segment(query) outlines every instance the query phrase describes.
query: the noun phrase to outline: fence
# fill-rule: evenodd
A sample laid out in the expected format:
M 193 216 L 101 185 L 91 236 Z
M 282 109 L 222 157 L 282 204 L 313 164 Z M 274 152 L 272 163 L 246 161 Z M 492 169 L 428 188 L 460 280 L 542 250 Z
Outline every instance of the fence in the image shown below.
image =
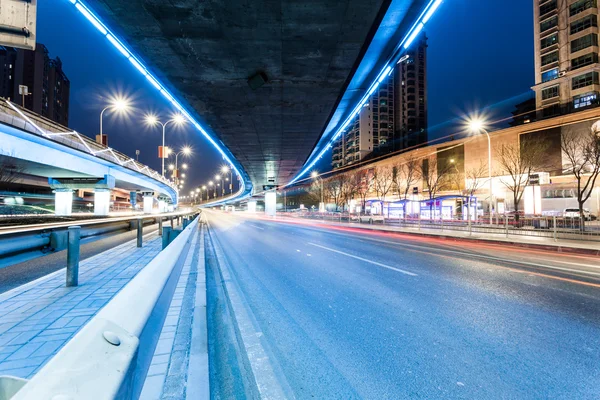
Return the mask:
M 404 228 L 410 228 L 418 230 L 458 231 L 509 236 L 513 235 L 532 236 L 550 238 L 555 240 L 562 239 L 600 241 L 600 220 L 586 221 L 580 218 L 550 217 L 531 217 L 521 216 L 517 219 L 515 215 L 494 215 L 492 219 L 493 223 L 489 223 L 489 215 L 482 215 L 472 221 L 463 220 L 431 219 L 420 218 L 416 216 L 392 219 L 362 214 L 352 214 L 345 212 L 324 212 L 298 211 L 277 214 L 297 218 L 344 223 L 356 223 L 379 224 Z

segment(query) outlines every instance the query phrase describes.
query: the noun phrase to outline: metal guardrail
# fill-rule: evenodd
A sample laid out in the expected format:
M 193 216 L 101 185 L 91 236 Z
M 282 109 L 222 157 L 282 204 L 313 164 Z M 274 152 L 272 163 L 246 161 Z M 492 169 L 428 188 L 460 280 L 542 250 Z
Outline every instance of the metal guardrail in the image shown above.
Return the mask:
M 88 137 L 32 112 L 5 99 L 0 99 L 0 122 L 36 135 L 52 141 L 119 165 L 157 180 L 167 185 L 177 192 L 177 186 L 159 173 L 151 169 L 147 166 L 138 162 L 134 159 L 122 153 L 104 145 L 97 143 Z
M 192 214 L 192 210 L 162 214 L 140 215 L 134 215 L 126 217 L 109 218 L 88 220 L 79 220 L 64 222 L 42 224 L 0 227 L 0 258 L 11 256 L 21 253 L 45 249 L 51 247 L 55 252 L 65 249 L 67 245 L 67 232 L 69 227 L 76 226 L 81 226 L 81 238 L 86 238 L 121 230 L 132 229 L 132 223 L 137 223 L 141 218 L 146 225 L 149 221 L 158 222 L 160 230 L 162 220 L 172 218 L 178 218 Z
M 552 216 L 548 217 L 520 217 L 518 221 L 514 216 L 498 215 L 493 217 L 493 224 L 489 224 L 489 216 L 484 215 L 473 221 L 459 220 L 430 219 L 414 217 L 400 218 L 385 218 L 383 222 L 373 217 L 373 223 L 388 226 L 423 230 L 458 231 L 509 236 L 515 235 L 550 238 L 556 240 L 560 239 L 575 240 L 600 241 L 600 221 L 583 221 L 579 218 L 568 218 Z M 345 223 L 361 223 L 360 219 L 358 214 L 350 214 L 346 212 L 310 212 L 297 212 L 277 213 L 288 216 L 305 219 L 318 220 Z
M 185 228 L 166 249 L 162 251 L 143 269 L 29 381 L 13 395 L 12 400 L 44 399 L 93 399 L 98 400 L 135 399 L 139 397 L 173 294 L 194 234 L 198 230 L 198 217 Z

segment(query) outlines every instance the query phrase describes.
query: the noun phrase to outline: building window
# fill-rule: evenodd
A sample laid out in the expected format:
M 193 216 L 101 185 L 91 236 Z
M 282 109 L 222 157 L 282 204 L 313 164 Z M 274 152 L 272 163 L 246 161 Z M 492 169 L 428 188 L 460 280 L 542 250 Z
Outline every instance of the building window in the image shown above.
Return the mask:
M 593 7 L 597 7 L 597 0 L 580 0 L 570 5 L 570 15 L 571 17 L 580 13 L 588 9 Z
M 580 32 L 591 27 L 597 27 L 597 16 L 595 15 L 589 15 L 572 23 L 570 29 L 570 34 L 572 35 L 576 33 Z
M 598 97 L 598 93 L 596 92 L 592 92 L 580 95 L 573 98 L 573 105 L 575 109 L 586 107 L 590 106 L 594 104 L 597 104 Z
M 542 90 L 542 100 L 545 100 L 557 97 L 559 96 L 559 85 L 548 88 Z
M 557 26 L 558 22 L 558 18 L 559 17 L 555 16 L 551 18 L 544 21 L 540 23 L 540 33 L 542 33 L 552 28 Z
M 551 46 L 558 43 L 558 35 L 559 34 L 555 33 L 542 39 L 541 40 L 541 48 L 542 50 Z
M 571 54 L 591 46 L 598 46 L 598 35 L 593 33 L 571 41 Z
M 544 66 L 551 64 L 555 62 L 558 62 L 559 58 L 559 53 L 560 52 L 557 51 L 550 53 L 541 57 L 541 65 Z
M 552 11 L 556 10 L 557 6 L 557 2 L 556 0 L 552 0 L 544 4 L 540 5 L 539 9 L 540 13 L 539 12 L 540 16 L 542 16 Z
M 542 74 L 542 82 L 547 82 L 558 78 L 559 72 L 558 68 L 553 68 L 555 69 L 552 69 L 543 73 Z
M 571 69 L 574 70 L 589 65 L 596 63 L 598 63 L 598 54 L 594 52 L 595 53 L 590 53 L 576 58 L 571 60 Z
M 590 72 L 588 73 L 572 78 L 572 88 L 573 90 L 589 86 L 593 84 L 599 84 L 599 74 L 596 72 Z

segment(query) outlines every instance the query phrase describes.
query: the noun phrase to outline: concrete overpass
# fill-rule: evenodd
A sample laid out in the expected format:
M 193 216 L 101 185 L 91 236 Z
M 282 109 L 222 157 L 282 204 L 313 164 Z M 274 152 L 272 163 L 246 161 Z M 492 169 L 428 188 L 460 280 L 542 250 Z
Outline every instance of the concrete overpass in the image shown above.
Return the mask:
M 184 113 L 202 134 L 206 136 L 232 165 L 245 184 L 244 194 L 266 190 L 287 184 L 301 177 L 326 150 L 331 142 L 395 63 L 400 59 L 412 40 L 441 4 L 442 0 L 346 0 L 324 1 L 260 0 L 232 4 L 228 2 L 160 2 L 141 0 L 70 0 L 84 17 L 103 35 L 177 108 Z
M 0 161 L 11 160 L 7 164 L 17 165 L 21 173 L 48 178 L 50 186 L 55 190 L 55 210 L 57 215 L 70 215 L 74 189 L 94 189 L 94 210 L 97 215 L 107 215 L 110 198 L 110 191 L 115 188 L 142 193 L 144 197 L 144 212 L 151 212 L 155 198 L 159 198 L 159 211 L 165 211 L 167 202 L 176 204 L 178 200 L 178 193 L 175 185 L 155 171 L 127 156 L 113 149 L 101 145 L 84 136 L 28 111 L 6 100 L 0 100 Z

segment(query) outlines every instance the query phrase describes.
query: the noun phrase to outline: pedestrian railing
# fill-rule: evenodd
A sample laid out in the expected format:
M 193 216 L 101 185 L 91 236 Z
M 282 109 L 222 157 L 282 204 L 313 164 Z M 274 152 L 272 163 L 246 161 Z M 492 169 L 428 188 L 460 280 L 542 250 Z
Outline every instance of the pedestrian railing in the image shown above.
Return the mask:
M 177 186 L 159 173 L 140 163 L 134 159 L 109 147 L 105 146 L 94 141 L 88 137 L 36 114 L 5 99 L 0 99 L 0 123 L 8 125 L 28 132 L 46 139 L 86 153 L 155 179 L 177 191 Z
M 538 216 L 534 217 L 526 216 L 505 215 L 501 214 L 493 215 L 491 225 L 489 215 L 482 215 L 471 221 L 464 219 L 419 218 L 418 216 L 396 217 L 368 218 L 364 215 L 345 212 L 331 212 L 298 211 L 294 212 L 279 213 L 283 215 L 296 218 L 345 223 L 368 223 L 420 230 L 453 231 L 460 231 L 473 233 L 503 235 L 505 236 L 514 235 L 543 237 L 557 240 L 562 239 L 600 241 L 600 220 L 586 221 L 581 218 L 569 218 L 553 216 Z
M 127 399 L 137 399 L 141 392 L 177 283 L 194 235 L 198 228 L 198 216 L 93 318 L 29 381 L 12 396 L 10 400 L 41 399 L 94 399 L 98 400 Z M 24 383 L 6 380 L 19 386 Z

